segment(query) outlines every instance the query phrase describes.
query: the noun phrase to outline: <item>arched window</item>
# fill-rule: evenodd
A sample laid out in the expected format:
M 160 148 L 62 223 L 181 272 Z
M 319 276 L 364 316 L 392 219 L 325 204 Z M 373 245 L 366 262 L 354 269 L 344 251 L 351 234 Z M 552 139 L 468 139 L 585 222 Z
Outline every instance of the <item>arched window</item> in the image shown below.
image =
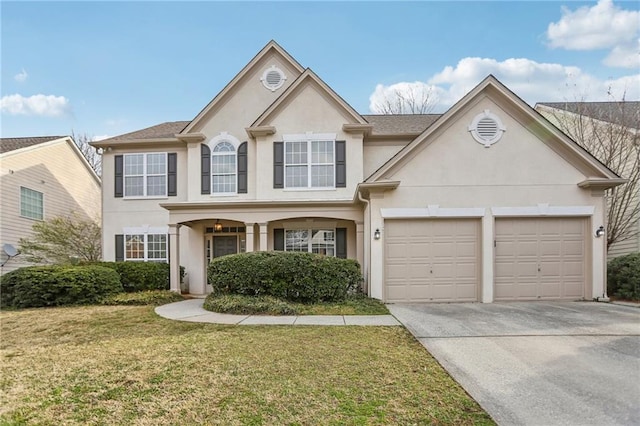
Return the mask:
M 212 175 L 212 194 L 235 194 L 237 182 L 237 166 L 236 151 L 233 144 L 227 141 L 221 141 L 213 148 L 211 157 L 212 167 L 211 171 Z

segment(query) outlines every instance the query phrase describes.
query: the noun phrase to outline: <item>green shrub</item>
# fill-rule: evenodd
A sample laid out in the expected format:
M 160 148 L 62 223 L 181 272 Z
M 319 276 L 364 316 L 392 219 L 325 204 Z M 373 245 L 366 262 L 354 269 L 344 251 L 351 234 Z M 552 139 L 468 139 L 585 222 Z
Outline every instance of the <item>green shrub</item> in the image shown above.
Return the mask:
M 151 291 L 146 291 L 115 294 L 104 299 L 102 304 L 109 305 L 149 305 L 158 306 L 174 302 L 182 301 L 185 299 L 181 295 L 175 292 L 164 290 L 149 290 Z
M 613 296 L 624 299 L 633 300 L 640 300 L 640 252 L 618 257 L 611 260 L 608 265 L 607 280 L 607 288 L 609 296 Z
M 203 307 L 208 310 L 221 313 L 244 315 L 297 315 L 298 311 L 295 306 L 286 301 L 270 296 L 258 296 L 228 295 L 213 296 L 211 293 L 206 299 Z
M 354 260 L 322 256 L 310 253 L 290 252 L 252 252 L 215 258 L 208 267 L 208 278 L 216 295 L 227 294 L 236 294 L 252 296 L 267 295 L 296 302 L 308 303 L 343 300 L 350 294 L 357 291 L 362 280 L 358 263 Z
M 0 306 L 19 308 L 56 306 L 99 303 L 102 299 L 123 290 L 117 273 L 111 269 L 96 265 L 87 266 L 38 266 L 21 268 L 3 275 L 0 284 Z
M 134 292 L 154 290 L 169 290 L 170 286 L 170 267 L 168 263 L 148 262 L 132 262 L 98 262 L 93 264 L 111 268 L 118 272 L 123 288 L 125 292 Z M 181 283 L 185 273 L 184 267 L 180 266 L 180 277 Z

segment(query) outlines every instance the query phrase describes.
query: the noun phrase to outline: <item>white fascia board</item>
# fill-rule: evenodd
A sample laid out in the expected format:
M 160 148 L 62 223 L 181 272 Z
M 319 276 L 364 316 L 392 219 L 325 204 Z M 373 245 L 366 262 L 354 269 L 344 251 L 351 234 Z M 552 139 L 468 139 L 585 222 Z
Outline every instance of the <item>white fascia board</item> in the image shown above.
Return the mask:
M 386 219 L 419 218 L 479 218 L 485 215 L 485 208 L 441 208 L 437 206 L 430 206 L 426 208 L 381 208 L 381 216 Z
M 530 217 L 553 216 L 592 216 L 595 212 L 595 206 L 550 206 L 545 204 L 541 204 L 537 206 L 513 207 L 495 207 L 491 208 L 493 216 L 498 217 Z

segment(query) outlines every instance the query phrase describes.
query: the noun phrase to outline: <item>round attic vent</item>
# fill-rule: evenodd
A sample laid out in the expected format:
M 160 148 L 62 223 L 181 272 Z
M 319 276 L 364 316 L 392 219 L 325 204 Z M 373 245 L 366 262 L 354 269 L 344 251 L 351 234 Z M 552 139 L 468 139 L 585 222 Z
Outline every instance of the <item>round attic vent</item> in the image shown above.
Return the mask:
M 505 127 L 497 116 L 486 109 L 483 113 L 476 115 L 468 129 L 471 133 L 473 137 L 478 143 L 482 144 L 487 148 L 501 139 L 502 135 L 506 129 Z
M 265 70 L 260 80 L 266 88 L 272 91 L 279 89 L 283 85 L 286 80 L 286 76 L 284 74 L 282 70 L 273 65 L 269 68 Z

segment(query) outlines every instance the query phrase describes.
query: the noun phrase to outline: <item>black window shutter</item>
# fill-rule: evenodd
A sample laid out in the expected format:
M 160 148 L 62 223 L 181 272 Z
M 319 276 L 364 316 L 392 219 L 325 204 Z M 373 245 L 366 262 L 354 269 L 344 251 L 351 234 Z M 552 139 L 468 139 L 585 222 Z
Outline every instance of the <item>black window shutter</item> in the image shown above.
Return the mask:
M 284 251 L 284 229 L 274 229 L 274 250 L 279 251 Z
M 116 234 L 115 237 L 115 260 L 118 261 L 124 261 L 124 235 L 120 234 Z
M 247 194 L 247 142 L 245 141 L 238 147 L 237 158 L 238 175 L 237 176 L 238 181 L 237 184 L 237 193 Z
M 167 153 L 168 165 L 168 169 L 167 167 L 168 172 L 167 176 L 168 184 L 168 196 L 177 196 L 177 153 Z
M 114 197 L 123 197 L 123 155 L 115 155 L 115 186 Z
M 347 259 L 347 228 L 336 228 L 336 257 Z
M 345 141 L 335 141 L 335 156 L 336 160 L 335 177 L 335 187 L 346 187 L 346 145 Z
M 202 144 L 201 147 L 201 194 L 211 194 L 211 155 L 210 148 L 206 145 Z
M 284 146 L 283 142 L 274 142 L 274 175 L 273 188 L 284 188 Z

